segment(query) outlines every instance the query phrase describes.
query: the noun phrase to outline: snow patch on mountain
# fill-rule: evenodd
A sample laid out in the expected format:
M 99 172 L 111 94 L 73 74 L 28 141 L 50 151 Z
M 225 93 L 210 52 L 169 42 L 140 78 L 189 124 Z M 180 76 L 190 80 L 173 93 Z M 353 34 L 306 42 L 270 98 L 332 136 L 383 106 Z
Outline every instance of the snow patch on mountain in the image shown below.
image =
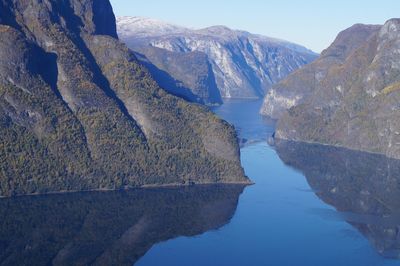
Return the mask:
M 122 17 L 117 19 L 118 35 L 133 50 L 137 47 L 148 45 L 168 50 L 172 52 L 191 52 L 196 51 L 205 53 L 208 57 L 213 70 L 217 85 L 223 98 L 259 98 L 264 96 L 270 87 L 298 68 L 314 60 L 317 55 L 305 47 L 282 40 L 255 34 L 239 30 L 233 30 L 225 26 L 214 26 L 203 29 L 191 29 L 167 23 L 154 19 L 135 17 Z

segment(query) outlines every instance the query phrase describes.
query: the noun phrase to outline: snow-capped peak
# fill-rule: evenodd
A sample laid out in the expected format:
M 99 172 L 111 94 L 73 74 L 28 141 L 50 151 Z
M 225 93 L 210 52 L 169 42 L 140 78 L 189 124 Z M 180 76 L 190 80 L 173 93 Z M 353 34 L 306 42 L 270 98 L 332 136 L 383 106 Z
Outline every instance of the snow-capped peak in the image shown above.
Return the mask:
M 240 37 L 244 37 L 272 44 L 280 45 L 292 50 L 308 54 L 317 55 L 305 47 L 283 40 L 269 37 L 257 34 L 253 34 L 242 30 L 234 30 L 222 25 L 213 26 L 201 29 L 194 29 L 181 26 L 159 20 L 158 19 L 134 16 L 123 16 L 117 18 L 118 34 L 123 39 L 130 37 L 138 39 L 145 38 L 155 38 L 163 36 L 181 36 L 192 37 L 200 35 L 204 37 L 210 37 L 210 38 L 228 41 Z
M 186 28 L 176 25 L 152 18 L 140 17 L 123 16 L 121 17 L 117 17 L 117 21 L 119 32 L 119 34 L 126 35 L 135 35 L 136 37 L 159 36 L 169 34 L 183 33 L 187 30 Z

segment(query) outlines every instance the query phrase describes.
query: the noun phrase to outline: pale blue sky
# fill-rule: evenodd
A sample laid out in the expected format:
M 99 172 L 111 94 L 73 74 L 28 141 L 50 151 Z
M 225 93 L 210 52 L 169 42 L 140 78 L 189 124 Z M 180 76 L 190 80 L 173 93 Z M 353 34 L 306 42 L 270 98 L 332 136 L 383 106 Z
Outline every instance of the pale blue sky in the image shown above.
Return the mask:
M 400 0 L 338 0 L 334 1 L 318 0 L 277 0 L 273 1 L 269 0 L 201 0 L 196 1 L 180 0 L 111 0 L 115 14 L 119 16 L 124 15 L 149 17 L 184 26 L 199 28 L 215 25 L 225 25 L 231 28 L 245 30 L 250 32 L 283 39 L 303 45 L 315 51 L 319 52 L 328 46 L 334 39 L 338 32 L 356 23 L 377 24 L 383 24 L 387 19 L 400 16 Z

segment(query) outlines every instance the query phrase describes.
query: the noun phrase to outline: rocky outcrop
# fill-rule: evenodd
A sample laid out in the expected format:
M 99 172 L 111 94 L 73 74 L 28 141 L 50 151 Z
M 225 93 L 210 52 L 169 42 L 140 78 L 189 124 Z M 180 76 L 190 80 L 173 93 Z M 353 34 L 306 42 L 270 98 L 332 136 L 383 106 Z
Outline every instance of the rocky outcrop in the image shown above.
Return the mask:
M 191 104 L 160 89 L 134 55 L 126 46 L 118 41 L 111 6 L 107 0 L 23 1 L 0 0 L 0 133 L 2 137 L 0 148 L 0 196 L 61 191 L 104 189 L 113 189 L 149 185 L 230 182 L 248 182 L 240 165 L 239 150 L 234 129 L 201 106 Z M 211 149 L 204 141 L 211 136 L 223 144 L 220 150 Z
M 78 193 L 32 197 L 20 197 L 0 200 L 0 264 L 2 265 L 134 265 L 154 244 L 182 236 L 194 236 L 210 230 L 215 230 L 228 223 L 232 217 L 236 209 L 239 197 L 245 187 L 237 185 L 215 185 L 211 186 L 204 185 L 184 188 L 144 189 L 125 191 Z
M 176 77 L 176 69 L 167 70 L 160 61 L 169 61 L 172 65 L 174 58 L 181 58 L 185 55 L 177 56 L 177 54 L 184 54 L 194 52 L 201 52 L 207 56 L 215 77 L 215 82 L 222 98 L 262 98 L 270 87 L 293 71 L 315 59 L 316 54 L 301 46 L 284 41 L 257 35 L 242 31 L 232 30 L 223 26 L 216 26 L 199 30 L 193 30 L 150 19 L 134 17 L 121 17 L 117 19 L 118 35 L 132 50 L 143 51 L 143 47 L 156 47 L 176 53 L 174 54 L 165 52 L 164 56 L 153 62 L 155 66 L 168 72 L 171 76 Z M 190 85 L 186 76 L 181 76 L 181 83 Z M 143 53 L 147 56 L 146 49 Z M 177 61 L 174 65 L 179 65 Z M 150 49 L 149 61 L 151 56 Z
M 393 19 L 386 22 L 384 26 L 368 26 L 356 25 L 340 34 L 334 44 L 312 65 L 291 75 L 287 80 L 282 81 L 283 84 L 298 80 L 300 84 L 304 84 L 305 94 L 295 88 L 293 93 L 303 95 L 301 100 L 281 116 L 277 125 L 275 136 L 281 139 L 321 143 L 377 153 L 384 154 L 389 157 L 400 158 L 400 133 L 399 106 L 400 92 L 399 88 L 400 76 L 400 57 L 399 53 L 400 45 L 400 19 Z M 323 64 L 322 70 L 314 71 L 319 64 Z M 334 63 L 329 64 L 323 63 L 327 60 Z M 311 77 L 302 73 L 313 73 Z M 291 86 L 283 86 L 289 90 Z M 279 87 L 275 91 L 278 95 Z
M 310 187 L 321 200 L 334 207 L 337 211 L 332 211 L 327 209 L 317 210 L 316 214 L 321 215 L 325 218 L 330 218 L 344 220 L 349 223 L 365 236 L 380 255 L 394 259 L 400 259 L 400 241 L 399 224 L 400 194 L 399 179 L 400 164 L 399 160 L 390 159 L 385 156 L 323 145 L 298 143 L 282 141 L 276 141 L 276 150 L 283 162 L 304 174 Z
M 183 98 L 189 101 L 209 105 L 217 105 L 222 103 L 221 95 L 216 84 L 214 74 L 211 65 L 208 60 L 206 54 L 194 51 L 185 53 L 173 52 L 155 47 L 147 46 L 135 48 L 136 54 L 141 63 L 145 65 L 150 72 L 153 79 L 163 88 L 172 94 Z
M 286 78 L 272 87 L 265 96 L 263 105 L 260 111 L 261 114 L 268 116 L 274 119 L 279 119 L 285 111 L 304 102 L 314 91 L 319 90 L 331 82 L 335 82 L 331 79 L 334 70 L 343 64 L 349 55 L 351 54 L 361 46 L 374 34 L 380 29 L 380 26 L 356 24 L 340 33 L 330 47 L 323 51 L 318 59 L 294 72 Z M 340 90 L 339 86 L 337 89 Z

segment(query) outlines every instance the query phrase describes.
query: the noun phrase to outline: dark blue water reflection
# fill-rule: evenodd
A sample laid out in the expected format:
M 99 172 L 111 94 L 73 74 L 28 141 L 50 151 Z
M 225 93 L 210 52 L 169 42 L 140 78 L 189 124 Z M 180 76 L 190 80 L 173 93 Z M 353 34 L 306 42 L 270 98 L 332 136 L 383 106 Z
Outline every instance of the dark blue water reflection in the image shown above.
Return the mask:
M 237 210 L 230 223 L 219 229 L 210 231 L 196 237 L 179 237 L 154 246 L 137 264 L 141 266 L 150 265 L 329 265 L 335 266 L 342 265 L 400 265 L 400 261 L 391 259 L 399 256 L 400 244 L 400 176 L 400 164 L 384 157 L 315 145 L 304 145 L 292 143 L 278 143 L 273 149 L 264 141 L 273 131 L 273 126 L 258 115 L 259 101 L 233 101 L 215 109 L 215 112 L 239 128 L 240 137 L 248 139 L 248 143 L 254 144 L 242 147 L 242 162 L 247 175 L 257 184 L 246 188 L 240 198 Z
M 214 111 L 238 128 L 240 138 L 247 139 L 241 149 L 242 163 L 248 176 L 256 183 L 248 187 L 232 185 L 201 186 L 161 189 L 141 189 L 125 191 L 80 193 L 0 199 L 0 265 L 130 265 L 135 264 L 140 266 L 155 265 L 211 266 L 260 265 L 306 265 L 329 266 L 352 265 L 356 266 L 399 265 L 400 246 L 400 162 L 382 156 L 317 145 L 309 145 L 278 141 L 271 148 L 265 141 L 274 132 L 273 124 L 257 115 L 261 101 L 230 101 Z

